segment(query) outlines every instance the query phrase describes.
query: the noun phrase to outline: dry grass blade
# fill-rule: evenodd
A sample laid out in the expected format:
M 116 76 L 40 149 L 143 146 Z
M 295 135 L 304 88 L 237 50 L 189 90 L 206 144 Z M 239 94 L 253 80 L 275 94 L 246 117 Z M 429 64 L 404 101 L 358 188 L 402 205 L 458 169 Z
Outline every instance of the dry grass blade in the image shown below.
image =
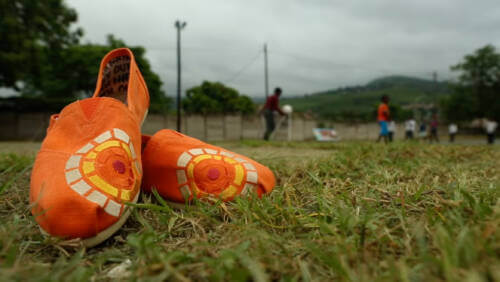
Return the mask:
M 87 250 L 82 248 L 78 240 L 61 241 L 43 237 L 31 215 L 28 202 L 29 170 L 34 156 L 0 155 L 0 261 L 0 277 L 5 280 L 110 280 L 108 273 L 115 273 L 119 279 L 141 280 L 218 281 L 421 281 L 500 281 L 498 246 L 500 239 L 500 147 L 424 145 L 413 143 L 397 143 L 386 146 L 363 142 L 347 142 L 335 144 L 315 143 L 263 143 L 259 141 L 245 141 L 240 143 L 223 143 L 228 149 L 247 155 L 269 166 L 277 175 L 277 187 L 271 194 L 262 198 L 238 199 L 230 203 L 197 201 L 180 209 L 173 209 L 155 190 L 152 195 L 142 194 L 140 203 L 128 205 L 134 210 L 126 224 L 111 238 L 98 246 Z M 117 275 L 113 269 L 124 269 Z

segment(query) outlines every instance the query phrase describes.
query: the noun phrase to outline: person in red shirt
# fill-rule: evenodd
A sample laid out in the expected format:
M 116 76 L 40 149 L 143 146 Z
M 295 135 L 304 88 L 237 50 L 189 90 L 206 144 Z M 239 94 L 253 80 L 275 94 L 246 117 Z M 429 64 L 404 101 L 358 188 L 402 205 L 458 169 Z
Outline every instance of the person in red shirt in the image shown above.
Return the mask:
M 275 111 L 279 113 L 281 116 L 285 115 L 285 113 L 280 109 L 279 104 L 279 98 L 282 92 L 281 88 L 277 87 L 274 91 L 274 95 L 268 97 L 264 106 L 261 111 L 261 114 L 263 111 L 266 122 L 266 131 L 264 135 L 264 140 L 269 140 L 270 136 L 274 130 L 275 128 L 274 113 Z
M 380 126 L 380 133 L 378 138 L 377 141 L 378 142 L 383 138 L 385 143 L 389 142 L 388 141 L 388 123 L 390 120 L 390 115 L 388 103 L 389 103 L 389 98 L 387 95 L 383 95 L 381 99 L 382 103 L 379 105 L 377 113 L 377 120 Z
M 434 113 L 432 116 L 432 119 L 430 123 L 430 130 L 429 143 L 431 143 L 435 140 L 438 144 L 439 143 L 438 130 L 438 121 L 437 114 Z

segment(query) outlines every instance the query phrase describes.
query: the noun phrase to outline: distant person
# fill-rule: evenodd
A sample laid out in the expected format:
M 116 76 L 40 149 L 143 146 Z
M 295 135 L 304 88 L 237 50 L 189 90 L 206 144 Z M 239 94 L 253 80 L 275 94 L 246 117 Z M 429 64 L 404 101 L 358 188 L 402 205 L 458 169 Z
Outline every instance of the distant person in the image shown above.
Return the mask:
M 458 127 L 455 123 L 451 123 L 448 128 L 449 136 L 449 142 L 452 143 L 454 142 L 455 138 L 456 135 L 458 131 Z
M 281 88 L 277 87 L 274 91 L 273 95 L 268 97 L 264 106 L 261 111 L 261 114 L 263 111 L 266 122 L 266 131 L 264 135 L 264 140 L 269 140 L 270 137 L 275 128 L 274 111 L 278 112 L 281 116 L 285 115 L 285 113 L 280 109 L 279 104 L 279 98 L 282 92 Z
M 492 120 L 486 119 L 484 126 L 487 134 L 487 143 L 490 144 L 494 144 L 495 142 L 495 133 L 498 126 L 498 124 L 496 121 Z
M 388 141 L 388 122 L 390 118 L 390 114 L 388 105 L 389 99 L 388 95 L 383 95 L 381 98 L 381 103 L 378 108 L 377 115 L 377 120 L 379 124 L 380 128 L 380 133 L 378 138 L 376 142 L 380 142 L 382 138 L 386 144 Z
M 419 138 L 422 139 L 426 139 L 427 135 L 427 129 L 425 121 L 424 121 L 422 122 L 421 123 L 419 129 Z
M 434 141 L 438 143 L 439 143 L 438 130 L 438 122 L 437 115 L 435 114 L 433 114 L 430 124 L 430 130 L 429 143 L 431 143 Z
M 394 120 L 390 120 L 388 124 L 388 136 L 389 142 L 393 142 L 394 137 L 396 130 L 396 124 Z
M 411 118 L 405 122 L 405 138 L 406 140 L 410 140 L 413 139 L 414 135 L 414 132 L 416 128 L 416 121 L 412 118 Z

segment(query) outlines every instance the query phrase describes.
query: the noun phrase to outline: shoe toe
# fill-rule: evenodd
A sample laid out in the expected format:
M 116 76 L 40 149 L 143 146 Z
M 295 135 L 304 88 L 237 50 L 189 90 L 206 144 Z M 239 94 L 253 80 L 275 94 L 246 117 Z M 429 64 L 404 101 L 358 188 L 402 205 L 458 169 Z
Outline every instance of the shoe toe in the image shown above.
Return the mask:
M 140 166 L 131 145 L 112 135 L 111 130 L 106 132 L 110 134 L 110 138 L 101 142 L 90 142 L 80 147 L 71 153 L 66 153 L 54 151 L 41 151 L 38 155 L 32 173 L 30 195 L 32 210 L 36 220 L 45 231 L 51 235 L 66 238 L 86 238 L 95 236 L 117 221 L 123 214 L 126 208 L 125 203 L 135 201 L 139 193 L 141 176 Z
M 143 154 L 143 164 L 145 171 L 143 189 L 148 192 L 153 188 L 157 189 L 160 195 L 173 202 L 184 202 L 195 197 L 200 198 L 214 197 L 228 202 L 238 196 L 246 196 L 256 193 L 259 197 L 271 191 L 275 184 L 275 177 L 271 170 L 261 164 L 246 157 L 224 149 L 178 133 L 170 130 L 162 130 L 149 139 L 145 138 L 148 142 Z

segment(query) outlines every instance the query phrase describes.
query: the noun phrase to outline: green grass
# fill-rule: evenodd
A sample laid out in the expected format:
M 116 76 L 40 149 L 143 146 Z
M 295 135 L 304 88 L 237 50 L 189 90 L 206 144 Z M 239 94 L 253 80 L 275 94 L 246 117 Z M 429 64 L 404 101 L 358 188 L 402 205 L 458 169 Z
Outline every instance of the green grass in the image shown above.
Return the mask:
M 496 146 L 449 146 L 396 143 L 389 146 L 360 142 L 331 144 L 309 143 L 270 143 L 249 141 L 242 143 L 220 143 L 228 148 L 248 155 L 269 166 L 276 173 L 278 185 L 270 195 L 260 200 L 238 200 L 232 203 L 212 205 L 200 202 L 183 210 L 173 210 L 154 196 L 142 195 L 129 220 L 119 232 L 99 246 L 89 249 L 82 249 L 41 235 L 28 207 L 29 171 L 34 156 L 0 154 L 0 280 L 37 280 L 96 281 L 109 280 L 108 272 L 130 259 L 126 275 L 131 280 L 168 280 L 303 281 L 500 281 L 500 149 Z

